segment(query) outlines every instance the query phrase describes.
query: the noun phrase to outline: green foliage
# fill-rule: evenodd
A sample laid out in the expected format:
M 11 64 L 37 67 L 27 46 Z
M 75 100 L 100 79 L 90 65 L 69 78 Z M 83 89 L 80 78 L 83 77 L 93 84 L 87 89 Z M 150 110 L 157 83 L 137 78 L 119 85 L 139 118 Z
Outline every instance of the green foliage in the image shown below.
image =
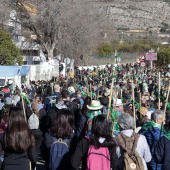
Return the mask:
M 133 44 L 113 44 L 113 49 L 120 51 L 127 52 L 146 52 L 152 48 L 153 48 L 153 45 L 151 44 L 137 43 Z
M 158 47 L 161 48 L 159 49 L 168 48 L 168 46 L 160 45 L 162 44 L 157 44 L 151 41 L 147 41 L 144 39 L 142 40 L 141 40 L 131 44 L 129 43 L 119 44 L 119 42 L 114 41 L 113 43 L 112 41 L 113 48 L 113 52 L 114 50 L 121 51 L 130 53 L 137 52 L 144 52 L 144 53 L 149 51 L 150 49 L 154 49 L 156 51 Z
M 12 38 L 11 35 L 9 35 L 6 31 L 2 30 L 0 30 L 0 65 L 15 65 L 17 62 L 20 66 L 22 63 L 22 58 L 20 50 L 14 45 L 11 39 Z
M 101 44 L 97 49 L 97 54 L 101 57 L 106 57 L 111 56 L 112 52 L 113 52 L 113 48 L 111 44 L 105 43 L 106 44 Z
M 158 67 L 167 67 L 168 65 L 169 63 L 170 65 L 170 48 L 166 48 L 168 49 L 161 49 L 158 53 L 158 60 L 154 62 L 156 63 Z

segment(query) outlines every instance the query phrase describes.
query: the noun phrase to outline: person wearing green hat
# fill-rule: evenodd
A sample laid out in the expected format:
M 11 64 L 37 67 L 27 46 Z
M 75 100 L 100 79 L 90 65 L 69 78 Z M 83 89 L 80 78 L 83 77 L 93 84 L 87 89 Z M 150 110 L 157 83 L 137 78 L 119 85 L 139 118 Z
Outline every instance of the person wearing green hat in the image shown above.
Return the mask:
M 87 105 L 87 107 L 89 110 L 87 114 L 88 118 L 87 125 L 88 123 L 87 136 L 90 136 L 91 132 L 91 126 L 93 118 L 98 115 L 102 114 L 101 110 L 103 107 L 103 105 L 101 105 L 100 101 L 96 100 L 92 100 L 90 105 Z

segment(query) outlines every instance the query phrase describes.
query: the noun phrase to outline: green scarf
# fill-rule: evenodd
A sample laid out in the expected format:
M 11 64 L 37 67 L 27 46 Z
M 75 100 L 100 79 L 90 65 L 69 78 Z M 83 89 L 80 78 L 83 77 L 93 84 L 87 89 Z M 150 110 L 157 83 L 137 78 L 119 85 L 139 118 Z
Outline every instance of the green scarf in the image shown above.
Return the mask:
M 120 131 L 118 124 L 118 121 L 117 123 L 119 116 L 118 114 L 116 110 L 115 112 L 112 107 L 108 108 L 110 109 L 110 113 L 113 120 L 114 120 L 113 129 L 115 135 L 119 135 L 118 134 Z
M 93 119 L 94 117 L 99 115 L 102 114 L 100 110 L 95 111 L 91 110 L 90 111 L 89 110 L 87 114 L 89 118 Z
M 169 141 L 170 139 L 170 131 L 169 129 L 165 135 L 164 134 L 165 138 L 167 138 Z
M 86 94 L 83 90 L 81 93 L 85 98 L 87 96 L 87 92 Z
M 147 130 L 151 128 L 156 127 L 162 131 L 164 131 L 163 127 L 161 127 L 163 126 L 152 121 L 149 121 L 147 122 L 143 125 L 141 130 Z
M 114 127 L 114 134 L 117 135 L 120 131 L 119 127 L 118 122 L 115 122 L 114 125 L 113 129 Z

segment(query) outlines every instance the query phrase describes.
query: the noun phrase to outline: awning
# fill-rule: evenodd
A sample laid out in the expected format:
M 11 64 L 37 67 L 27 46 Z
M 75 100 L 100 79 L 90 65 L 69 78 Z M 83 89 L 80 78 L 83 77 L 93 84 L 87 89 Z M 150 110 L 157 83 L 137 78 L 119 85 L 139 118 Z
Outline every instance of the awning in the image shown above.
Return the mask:
M 14 76 L 19 74 L 21 67 L 22 66 L 0 66 L 0 77 L 14 77 Z
M 25 76 L 29 73 L 30 67 L 31 66 L 22 66 L 20 73 L 21 76 Z

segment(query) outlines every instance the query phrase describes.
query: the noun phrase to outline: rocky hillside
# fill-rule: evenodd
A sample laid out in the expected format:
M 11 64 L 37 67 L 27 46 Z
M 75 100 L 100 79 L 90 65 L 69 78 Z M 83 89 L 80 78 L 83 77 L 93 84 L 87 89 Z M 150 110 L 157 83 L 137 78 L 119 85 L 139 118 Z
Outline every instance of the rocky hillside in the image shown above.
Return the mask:
M 100 5 L 107 7 L 107 14 L 111 21 L 110 24 L 114 29 L 142 29 L 140 30 L 152 29 L 159 30 L 164 24 L 168 24 L 170 27 L 170 4 L 169 0 L 109 0 L 106 2 L 107 1 L 101 2 L 100 0 Z

